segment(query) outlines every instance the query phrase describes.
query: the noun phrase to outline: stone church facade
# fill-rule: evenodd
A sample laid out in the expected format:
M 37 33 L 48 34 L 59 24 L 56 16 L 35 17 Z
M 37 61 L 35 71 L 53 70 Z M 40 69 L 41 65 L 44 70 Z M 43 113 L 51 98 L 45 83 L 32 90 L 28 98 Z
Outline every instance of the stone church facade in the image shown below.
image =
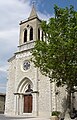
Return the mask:
M 55 110 L 63 111 L 62 110 L 63 108 L 62 101 L 64 97 L 65 95 L 66 97 L 66 91 L 62 88 L 56 88 L 55 83 L 52 83 L 51 85 L 49 78 L 46 77 L 41 74 L 38 68 L 35 68 L 33 63 L 30 61 L 31 57 L 31 51 L 34 46 L 35 41 L 39 39 L 41 40 L 44 38 L 42 29 L 41 29 L 40 25 L 41 21 L 38 17 L 35 9 L 33 5 L 31 13 L 28 19 L 28 20 L 20 22 L 20 30 L 19 43 L 19 47 L 18 45 L 19 50 L 15 53 L 13 57 L 8 60 L 9 64 L 8 77 L 7 88 L 6 95 L 5 114 L 8 115 L 21 115 L 40 116 L 50 116 L 52 111 Z

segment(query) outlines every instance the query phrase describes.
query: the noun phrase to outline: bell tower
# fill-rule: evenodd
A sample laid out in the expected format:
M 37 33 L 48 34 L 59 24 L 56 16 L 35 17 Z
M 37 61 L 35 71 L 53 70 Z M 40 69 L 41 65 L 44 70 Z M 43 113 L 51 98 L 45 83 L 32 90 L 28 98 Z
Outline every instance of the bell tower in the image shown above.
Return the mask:
M 42 31 L 40 25 L 41 21 L 38 17 L 37 13 L 36 12 L 35 6 L 33 4 L 32 9 L 30 15 L 27 20 L 21 21 L 20 24 L 20 35 L 19 40 L 19 44 L 18 48 L 19 46 L 19 51 L 28 50 L 32 48 L 33 48 L 34 44 L 34 40 L 35 41 L 39 39 L 40 41 L 42 37 L 41 34 L 42 36 Z

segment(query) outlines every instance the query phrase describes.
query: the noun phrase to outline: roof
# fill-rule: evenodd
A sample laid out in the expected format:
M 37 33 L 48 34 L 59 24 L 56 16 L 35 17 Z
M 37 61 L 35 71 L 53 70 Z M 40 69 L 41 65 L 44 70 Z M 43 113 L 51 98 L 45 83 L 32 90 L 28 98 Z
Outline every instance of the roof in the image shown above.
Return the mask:
M 27 22 L 36 18 L 37 19 L 41 22 L 41 21 L 38 16 L 37 13 L 36 9 L 35 8 L 34 4 L 33 3 L 32 9 L 30 15 L 27 20 L 24 20 L 20 21 L 19 25 L 20 23 L 20 25 Z
M 9 60 L 8 58 L 8 62 L 9 62 L 15 59 L 15 53 Z
M 6 96 L 6 94 L 4 93 L 0 93 L 0 96 Z
M 34 4 L 33 4 L 31 12 L 29 18 L 28 17 L 29 20 L 34 18 L 38 18 L 36 10 Z

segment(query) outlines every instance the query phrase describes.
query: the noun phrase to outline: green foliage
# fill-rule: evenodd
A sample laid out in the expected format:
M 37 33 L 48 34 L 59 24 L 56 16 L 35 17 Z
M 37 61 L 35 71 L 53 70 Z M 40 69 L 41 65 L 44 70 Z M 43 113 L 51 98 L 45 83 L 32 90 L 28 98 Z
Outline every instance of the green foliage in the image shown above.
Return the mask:
M 53 111 L 52 114 L 52 116 L 57 116 L 58 117 L 59 116 L 61 112 L 57 111 Z
M 70 88 L 72 89 L 73 86 L 77 86 L 77 13 L 74 9 L 73 6 L 70 6 L 70 8 L 66 7 L 67 8 L 59 8 L 59 7 L 55 5 L 54 9 L 55 13 L 55 17 L 54 18 L 50 18 L 49 23 L 48 23 L 45 21 L 42 22 L 41 26 L 43 30 L 46 35 L 46 40 L 41 41 L 37 40 L 35 44 L 35 46 L 32 52 L 33 57 L 32 60 L 34 63 L 36 67 L 40 68 L 41 73 L 49 77 L 51 81 L 51 82 L 56 81 L 57 86 L 66 85 Z

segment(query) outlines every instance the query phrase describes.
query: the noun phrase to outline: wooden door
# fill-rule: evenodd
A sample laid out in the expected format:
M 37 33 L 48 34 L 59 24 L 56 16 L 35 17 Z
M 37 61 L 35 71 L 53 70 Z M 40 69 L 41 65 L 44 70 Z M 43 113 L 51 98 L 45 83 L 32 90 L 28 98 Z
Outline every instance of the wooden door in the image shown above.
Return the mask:
M 24 98 L 24 113 L 32 113 L 32 95 L 30 93 L 29 95 L 25 95 Z

